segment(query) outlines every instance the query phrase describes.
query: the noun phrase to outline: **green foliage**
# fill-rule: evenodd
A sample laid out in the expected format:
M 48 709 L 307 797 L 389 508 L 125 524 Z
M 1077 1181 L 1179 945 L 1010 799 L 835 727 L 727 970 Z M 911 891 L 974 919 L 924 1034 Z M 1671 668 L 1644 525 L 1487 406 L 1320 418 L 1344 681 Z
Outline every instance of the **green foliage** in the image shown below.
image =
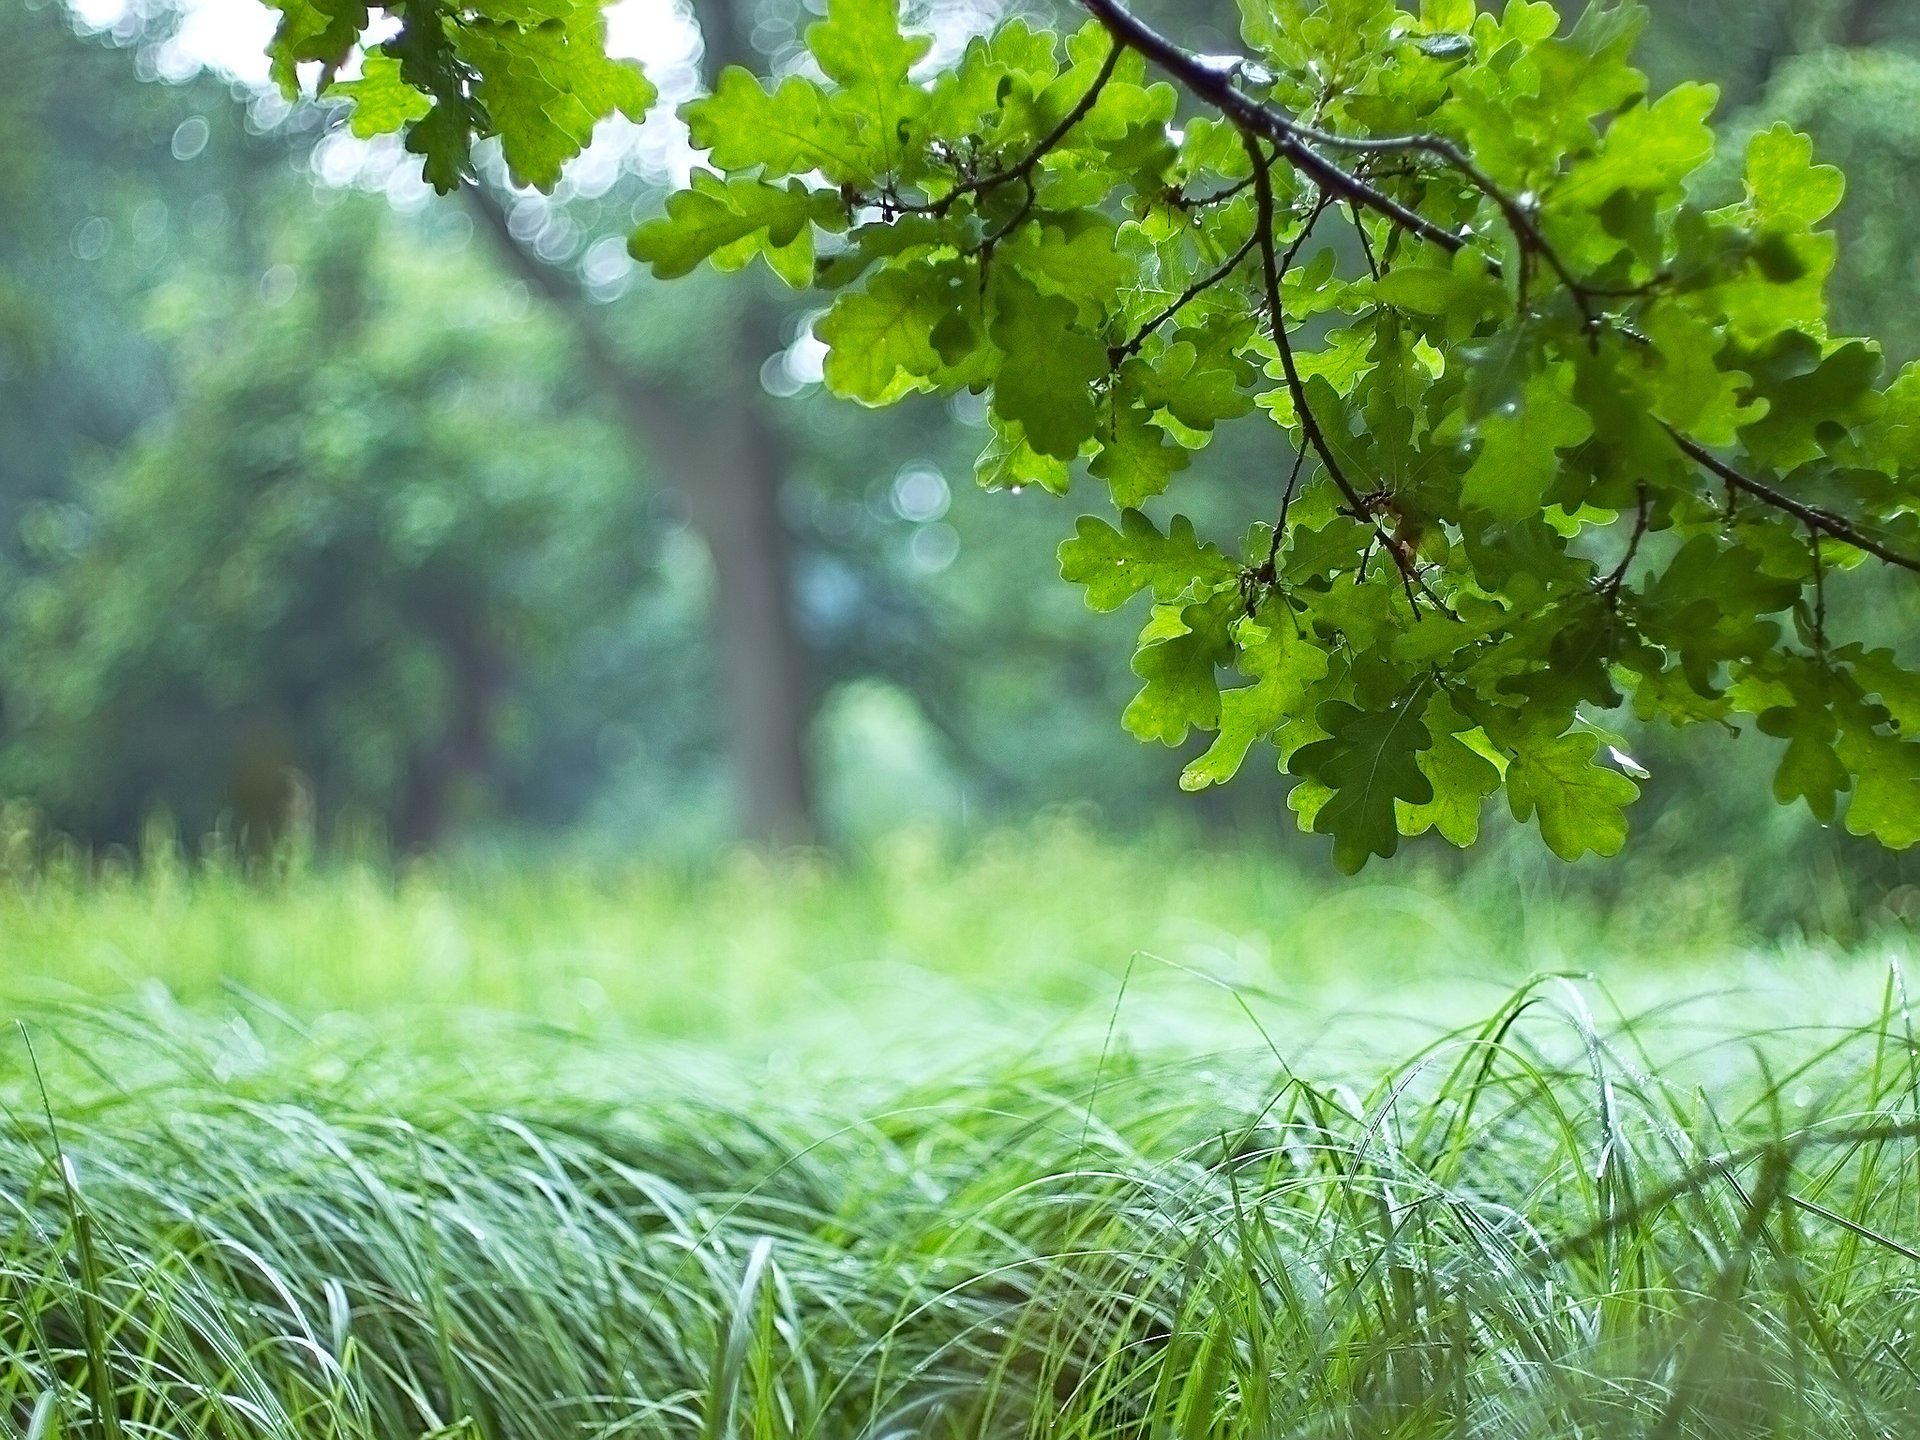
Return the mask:
M 606 56 L 602 0 L 477 0 L 473 3 L 403 0 L 382 7 L 398 24 L 397 33 L 375 46 L 361 46 L 369 21 L 369 0 L 266 0 L 282 16 L 272 46 L 273 76 L 290 100 L 300 92 L 302 65 L 319 67 L 318 91 L 351 101 L 353 131 L 362 137 L 404 131 L 407 149 L 422 156 L 425 178 L 443 193 L 455 189 L 472 171 L 474 141 L 496 136 L 515 182 L 551 190 L 566 163 L 587 146 L 597 123 L 616 113 L 639 121 L 658 95 L 635 65 Z M 338 79 L 339 72 L 357 62 L 355 79 Z
M 214 270 L 162 287 L 151 300 L 178 367 L 176 409 L 64 499 L 28 514 L 29 562 L 0 642 L 7 743 L 0 751 L 0 790 L 35 800 L 84 833 L 129 836 L 147 807 L 164 807 L 197 833 L 223 819 L 257 843 L 288 820 L 290 776 L 311 787 L 324 815 L 381 820 L 407 841 L 431 841 L 463 805 L 462 787 L 501 758 L 509 709 L 554 641 L 592 620 L 610 590 L 604 522 L 628 487 L 623 452 L 594 417 L 553 405 L 567 355 L 556 336 L 476 294 L 475 272 L 453 269 L 365 203 L 347 202 L 279 250 L 293 293 L 278 308 L 234 312 L 253 298 Z
M 762 253 L 771 267 L 784 278 L 810 275 L 813 260 L 812 225 L 816 220 L 831 224 L 840 211 L 793 180 L 782 188 L 756 179 L 721 180 L 707 171 L 696 174 L 692 187 L 671 197 L 667 216 L 640 227 L 629 244 L 634 257 L 650 264 L 658 277 L 671 278 L 689 273 L 709 259 L 721 269 L 740 268 Z
M 1619 852 L 1628 833 L 1623 807 L 1638 797 L 1638 787 L 1622 774 L 1593 761 L 1599 743 L 1595 736 L 1570 733 L 1547 745 L 1519 753 L 1506 775 L 1506 785 L 1516 820 L 1537 820 L 1544 841 L 1562 859 L 1573 860 L 1589 849 L 1605 856 Z
M 1629 61 L 1645 12 L 1596 6 L 1570 27 L 1539 2 L 1488 15 L 1469 5 L 1245 0 L 1246 60 L 1229 65 L 1154 34 L 1112 0 L 1081 0 L 1085 27 L 1059 38 L 1016 19 L 975 40 L 941 74 L 920 73 L 926 39 L 903 31 L 891 0 L 834 0 L 805 38 L 816 68 L 766 86 L 735 70 L 685 113 L 710 167 L 634 236 L 634 251 L 662 276 L 764 256 L 783 278 L 833 295 L 819 328 L 831 387 L 870 406 L 922 391 L 986 393 L 997 433 L 982 478 L 1061 491 L 1083 470 L 1123 515 L 1121 528 L 1084 521 L 1060 561 L 1097 610 L 1152 590 L 1133 668 L 1146 683 L 1123 717 L 1134 734 L 1180 746 L 1196 727 L 1222 739 L 1185 777 L 1197 789 L 1231 775 L 1252 746 L 1270 741 L 1304 827 L 1327 834 L 1349 869 L 1426 829 L 1466 844 L 1498 790 L 1559 856 L 1618 851 L 1636 789 L 1600 747 L 1608 711 L 1629 702 L 1642 722 L 1758 727 L 1788 742 L 1774 792 L 1896 848 L 1920 837 L 1920 742 L 1830 631 L 1829 606 L 1864 568 L 1920 569 L 1919 372 L 1887 381 L 1878 347 L 1830 332 L 1824 295 L 1835 244 L 1815 230 L 1842 197 L 1841 180 L 1787 127 L 1763 130 L 1745 150 L 1739 196 L 1709 202 L 1714 87 L 1685 83 L 1657 96 Z M 1174 500 L 1188 461 L 1226 422 L 1258 411 L 1274 427 L 1271 495 L 1241 544 L 1136 514 Z M 1293 650 L 1261 697 L 1221 698 L 1222 667 L 1260 679 L 1283 629 Z
M 1794 58 L 1782 65 L 1755 106 L 1736 117 L 1732 130 L 1766 133 L 1784 121 L 1812 132 L 1823 158 L 1845 170 L 1844 204 L 1837 170 L 1829 210 L 1838 207 L 1834 225 L 1844 260 L 1832 289 L 1835 324 L 1851 327 L 1873 324 L 1879 317 L 1904 314 L 1920 294 L 1920 258 L 1908 239 L 1904 219 L 1911 195 L 1911 175 L 1920 158 L 1920 59 L 1910 48 L 1863 51 L 1824 50 Z M 1905 361 L 1920 353 L 1920 334 L 1903 325 L 1881 337 L 1891 354 Z

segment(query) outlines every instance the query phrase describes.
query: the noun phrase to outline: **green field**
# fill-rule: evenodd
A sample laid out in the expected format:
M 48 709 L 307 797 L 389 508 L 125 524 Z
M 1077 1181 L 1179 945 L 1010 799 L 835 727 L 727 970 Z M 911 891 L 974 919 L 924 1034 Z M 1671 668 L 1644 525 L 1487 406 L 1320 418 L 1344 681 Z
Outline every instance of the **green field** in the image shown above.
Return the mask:
M 23 1024 L 0 1044 L 0 1433 L 82 1436 L 1903 1436 L 1920 1428 L 1920 1050 L 1909 1025 L 1897 933 L 1850 956 L 1752 941 L 1700 903 L 1691 925 L 1626 906 L 1607 912 L 1482 872 L 1469 889 L 1430 876 L 1336 887 L 1257 854 L 1101 843 L 1064 824 L 1008 833 L 956 854 L 909 837 L 852 862 L 734 860 L 706 867 L 297 865 L 266 876 L 152 855 L 143 866 L 18 865 L 0 891 L 0 993 Z

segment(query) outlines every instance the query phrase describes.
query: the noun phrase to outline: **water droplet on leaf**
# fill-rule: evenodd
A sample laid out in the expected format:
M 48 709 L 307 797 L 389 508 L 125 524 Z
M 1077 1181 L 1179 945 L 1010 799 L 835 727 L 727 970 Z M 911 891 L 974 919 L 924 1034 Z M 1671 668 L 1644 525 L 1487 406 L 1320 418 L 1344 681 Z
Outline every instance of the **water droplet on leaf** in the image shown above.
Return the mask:
M 1471 36 L 1460 33 L 1441 33 L 1420 38 L 1416 43 L 1418 49 L 1429 58 L 1440 60 L 1460 60 L 1471 54 L 1475 47 Z

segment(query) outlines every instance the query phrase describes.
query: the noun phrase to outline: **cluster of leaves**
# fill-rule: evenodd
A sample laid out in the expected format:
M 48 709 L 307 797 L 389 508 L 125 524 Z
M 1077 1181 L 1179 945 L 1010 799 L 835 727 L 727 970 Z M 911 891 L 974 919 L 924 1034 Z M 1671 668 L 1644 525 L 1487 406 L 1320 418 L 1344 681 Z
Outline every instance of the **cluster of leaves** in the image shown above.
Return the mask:
M 299 94 L 301 65 L 317 65 L 319 91 L 352 101 L 353 132 L 363 138 L 405 130 L 407 148 L 423 157 L 425 178 L 444 194 L 471 173 L 475 140 L 497 136 L 515 182 L 550 190 L 566 164 L 590 142 L 595 125 L 617 112 L 639 121 L 658 96 L 637 65 L 607 56 L 602 0 L 393 0 L 376 7 L 363 0 L 266 0 L 282 17 L 272 45 L 273 76 L 290 99 Z M 393 33 L 379 44 L 365 44 L 373 10 L 384 11 Z M 358 71 L 351 79 L 338 78 L 344 67 Z
M 763 260 L 787 282 L 836 292 L 818 328 L 833 389 L 873 406 L 919 391 L 986 393 L 994 429 L 981 480 L 1065 491 L 1082 467 L 1119 513 L 1082 518 L 1060 561 L 1097 611 L 1150 597 L 1133 665 L 1145 684 L 1123 718 L 1138 736 L 1180 746 L 1196 729 L 1216 737 L 1182 775 L 1192 790 L 1229 780 L 1259 743 L 1296 779 L 1291 805 L 1348 870 L 1429 829 L 1466 846 L 1496 792 L 1564 858 L 1619 850 L 1637 785 L 1600 717 L 1622 705 L 1676 725 L 1749 723 L 1785 741 L 1776 796 L 1897 848 L 1920 841 L 1920 680 L 1893 655 L 1829 636 L 1826 589 L 1864 561 L 1920 570 L 1920 369 L 1883 383 L 1877 347 L 1828 333 L 1824 295 L 1835 244 L 1816 229 L 1842 197 L 1842 179 L 1783 125 L 1751 142 L 1738 201 L 1711 208 L 1689 189 L 1714 152 L 1712 88 L 1686 84 L 1656 98 L 1629 59 L 1644 12 L 1598 5 L 1569 27 L 1548 4 L 1513 0 L 1498 18 L 1463 0 L 1242 0 L 1249 58 L 1199 56 L 1154 33 L 1111 0 L 1079 0 L 1090 21 L 1064 39 L 1016 19 L 977 39 L 945 70 L 922 73 L 928 40 L 902 31 L 894 0 L 834 0 L 806 38 L 815 69 L 767 83 L 734 69 L 683 112 L 708 163 L 632 241 L 661 277 Z M 1276 427 L 1270 509 L 1237 537 L 1204 537 L 1161 499 L 1222 423 L 1256 415 Z

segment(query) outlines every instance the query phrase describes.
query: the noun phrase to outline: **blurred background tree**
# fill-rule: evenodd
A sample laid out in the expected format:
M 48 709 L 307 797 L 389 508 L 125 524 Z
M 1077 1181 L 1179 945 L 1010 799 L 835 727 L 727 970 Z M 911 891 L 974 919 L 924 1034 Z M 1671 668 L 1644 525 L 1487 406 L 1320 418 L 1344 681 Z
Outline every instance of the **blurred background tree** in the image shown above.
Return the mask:
M 1079 509 L 1073 501 L 976 488 L 981 415 L 930 401 L 871 415 L 822 396 L 808 310 L 772 283 L 649 282 L 624 257 L 624 236 L 688 157 L 671 123 L 615 129 L 550 198 L 510 190 L 501 174 L 460 201 L 431 202 L 406 157 L 335 134 L 323 108 L 295 107 L 201 63 L 217 0 L 36 0 L 0 9 L 0 172 L 12 217 L 0 231 L 0 792 L 32 800 L 56 826 L 94 842 L 130 839 L 155 809 L 196 835 L 218 824 L 266 838 L 308 794 L 324 831 L 353 816 L 410 847 L 491 838 L 699 851 L 731 838 L 853 840 L 907 820 L 973 825 L 1074 804 L 1120 832 L 1172 820 L 1235 834 L 1311 863 L 1272 782 L 1188 797 L 1175 788 L 1178 760 L 1131 741 L 1114 718 L 1134 687 L 1116 631 L 1056 581 L 1052 553 Z M 1920 154 L 1920 12 L 1880 0 L 1696 0 L 1653 7 L 1645 63 L 1659 84 L 1688 73 L 1720 80 L 1729 140 L 1786 117 L 1849 171 L 1839 313 L 1905 359 L 1920 352 L 1920 265 L 1904 235 Z M 1758 920 L 1843 924 L 1860 891 L 1895 892 L 1913 869 L 1766 805 L 1761 756 L 1703 735 L 1645 735 L 1641 755 L 1655 772 L 1639 862 L 1579 872 L 1579 883 L 1624 890 L 1676 864 L 1723 878 Z M 727 62 L 778 69 L 813 13 L 803 0 L 627 0 L 668 93 L 690 94 Z M 1222 507 L 1271 480 L 1272 448 L 1231 432 L 1199 460 Z M 1212 49 L 1233 46 L 1233 6 L 1163 3 L 1157 17 Z M 949 46 L 993 17 L 986 0 L 928 0 L 921 10 Z M 1914 632 L 1912 602 L 1889 587 L 1876 622 L 1890 644 Z
M 0 759 L 7 787 L 48 797 L 86 833 L 124 833 L 155 803 L 200 830 L 226 809 L 238 828 L 273 833 L 301 777 L 324 811 L 379 818 L 405 846 L 436 843 L 460 814 L 460 790 L 511 774 L 512 698 L 565 641 L 634 593 L 646 563 L 645 493 L 628 483 L 610 427 L 576 401 L 567 337 L 524 317 L 462 265 L 417 244 L 394 245 L 376 202 L 354 196 L 295 226 L 258 282 L 191 271 L 149 297 L 149 331 L 169 341 L 178 397 L 110 462 L 84 475 L 66 504 L 37 506 L 25 526 L 26 556 L 39 572 L 20 586 L 6 646 L 11 742 Z

